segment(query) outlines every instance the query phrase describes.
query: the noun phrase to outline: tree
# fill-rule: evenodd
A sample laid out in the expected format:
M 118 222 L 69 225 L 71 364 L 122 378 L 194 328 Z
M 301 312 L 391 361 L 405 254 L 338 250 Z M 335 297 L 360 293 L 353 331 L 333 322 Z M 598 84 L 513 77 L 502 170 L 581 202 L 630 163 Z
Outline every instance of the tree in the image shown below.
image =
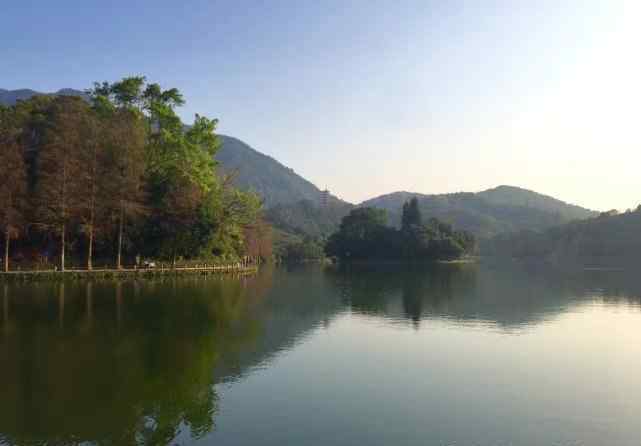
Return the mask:
M 418 226 L 422 224 L 422 218 L 417 198 L 413 197 L 407 202 L 403 203 L 401 225 L 403 231 L 407 230 L 413 226 Z
M 257 221 L 260 216 L 261 202 L 257 194 L 240 191 L 232 186 L 233 176 L 227 175 L 220 180 L 216 187 L 208 196 L 204 211 L 207 219 L 210 223 L 211 230 L 206 248 L 208 254 L 219 255 L 229 254 L 238 257 L 243 254 L 243 246 L 244 228 Z
M 93 264 L 94 241 L 97 230 L 98 217 L 104 217 L 104 212 L 107 199 L 106 194 L 106 185 L 110 177 L 105 170 L 106 158 L 105 154 L 106 150 L 104 127 L 93 109 L 88 109 L 83 117 L 82 138 L 86 148 L 80 152 L 81 176 L 79 180 L 82 184 L 82 188 L 87 192 L 79 196 L 79 204 L 81 212 L 82 229 L 87 238 L 87 254 L 86 265 L 88 270 L 92 270 Z
M 109 121 L 108 135 L 109 147 L 106 155 L 109 184 L 109 193 L 110 201 L 108 205 L 117 222 L 117 243 L 116 268 L 121 269 L 122 262 L 123 239 L 127 220 L 143 213 L 145 209 L 144 205 L 145 148 L 145 129 L 141 114 L 135 110 L 125 109 L 119 109 L 112 114 Z
M 416 198 L 403 205 L 403 226 L 399 231 L 386 226 L 386 216 L 383 210 L 368 208 L 360 208 L 354 210 L 342 220 L 339 230 L 330 236 L 325 247 L 325 254 L 347 260 L 392 260 L 415 261 L 447 260 L 457 258 L 472 251 L 475 247 L 474 236 L 464 231 L 453 231 L 451 225 L 433 219 L 426 225 L 421 224 L 421 217 Z
M 79 98 L 64 96 L 59 96 L 52 102 L 49 114 L 50 124 L 45 134 L 45 139 L 38 156 L 37 200 L 40 225 L 59 235 L 60 239 L 60 270 L 65 271 L 65 256 L 66 232 L 69 224 L 79 216 L 81 207 L 79 198 L 87 191 L 82 189 L 82 183 L 79 179 L 82 171 L 81 153 L 84 148 L 84 143 L 81 132 L 86 104 Z
M 0 165 L 4 168 L 2 181 L 0 185 L 0 226 L 4 235 L 5 248 L 3 265 L 5 273 L 9 271 L 10 240 L 16 237 L 24 220 L 23 212 L 25 207 L 27 186 L 26 175 L 26 168 L 24 160 L 24 151 L 18 139 L 19 129 L 16 122 L 15 110 L 0 107 Z
M 389 231 L 393 229 L 386 227 L 387 219 L 386 210 L 368 207 L 354 209 L 342 219 L 339 230 L 330 237 L 326 246 L 326 255 L 339 257 L 358 259 L 384 256 L 386 251 L 390 251 L 389 240 Z
M 244 255 L 254 259 L 270 260 L 273 254 L 272 237 L 272 227 L 260 217 L 254 223 L 250 223 L 243 228 Z

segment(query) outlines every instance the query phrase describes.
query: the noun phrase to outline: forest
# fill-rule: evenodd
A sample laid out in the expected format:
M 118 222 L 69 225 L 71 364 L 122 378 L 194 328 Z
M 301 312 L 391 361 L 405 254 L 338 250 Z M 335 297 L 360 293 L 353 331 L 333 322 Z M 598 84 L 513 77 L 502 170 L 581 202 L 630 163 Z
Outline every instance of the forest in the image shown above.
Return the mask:
M 3 269 L 8 272 L 11 261 L 31 267 L 54 267 L 64 270 L 67 266 L 92 268 L 98 263 L 120 268 L 146 258 L 162 259 L 175 264 L 178 260 L 207 259 L 229 262 L 249 257 L 254 259 L 271 257 L 271 228 L 263 221 L 261 200 L 256 194 L 239 190 L 232 185 L 235 172 L 219 173 L 214 156 L 221 145 L 215 130 L 219 121 L 196 114 L 192 125 L 185 126 L 175 110 L 186 102 L 177 88 L 164 89 L 141 76 L 125 78 L 115 83 L 95 83 L 84 98 L 73 96 L 35 96 L 9 107 L 0 106 L 0 164 L 4 170 L 0 185 L 0 226 L 4 241 Z
M 476 239 L 470 232 L 454 230 L 452 226 L 435 218 L 430 218 L 427 223 L 423 223 L 417 198 L 413 197 L 403 204 L 400 230 L 388 226 L 387 213 L 382 209 L 363 207 L 352 210 L 341 222 L 339 230 L 330 236 L 325 247 L 326 254 L 344 261 L 357 260 L 386 260 L 419 261 L 453 260 L 474 254 L 476 250 Z
M 589 219 L 579 220 L 542 231 L 522 231 L 500 235 L 481 243 L 484 256 L 550 263 L 559 265 L 563 264 L 570 265 L 574 264 L 593 265 L 603 264 L 608 265 L 635 264 L 641 249 L 641 205 L 634 210 L 630 209 L 622 213 L 612 210 Z

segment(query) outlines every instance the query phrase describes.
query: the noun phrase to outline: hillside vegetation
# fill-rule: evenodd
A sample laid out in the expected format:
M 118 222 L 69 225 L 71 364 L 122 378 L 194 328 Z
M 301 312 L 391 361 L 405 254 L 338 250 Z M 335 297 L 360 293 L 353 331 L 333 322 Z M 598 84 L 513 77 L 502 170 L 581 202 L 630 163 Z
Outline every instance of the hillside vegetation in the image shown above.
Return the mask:
M 221 135 L 221 147 L 216 157 L 220 164 L 222 170 L 235 175 L 234 184 L 238 187 L 247 191 L 252 191 L 260 195 L 266 207 L 277 205 L 287 205 L 306 200 L 318 205 L 321 199 L 321 192 L 316 186 L 276 160 L 256 150 L 237 138 Z
M 413 197 L 417 198 L 421 212 L 427 217 L 433 217 L 450 223 L 461 229 L 474 233 L 478 238 L 489 238 L 499 234 L 527 230 L 541 230 L 579 219 L 591 218 L 598 213 L 576 206 L 527 190 L 509 186 L 502 186 L 478 193 L 459 193 L 435 195 L 426 195 L 407 192 L 397 192 L 365 201 L 362 206 L 374 207 L 387 210 L 390 217 L 390 224 L 399 227 L 401 218 L 399 210 L 405 201 Z
M 584 264 L 596 264 L 611 265 L 636 259 L 641 251 L 641 205 L 636 211 L 620 214 L 604 213 L 597 217 L 581 221 L 577 221 L 542 231 L 521 231 L 517 233 L 500 235 L 484 243 L 482 248 L 484 254 L 526 260 L 536 260 L 554 263 L 573 262 Z

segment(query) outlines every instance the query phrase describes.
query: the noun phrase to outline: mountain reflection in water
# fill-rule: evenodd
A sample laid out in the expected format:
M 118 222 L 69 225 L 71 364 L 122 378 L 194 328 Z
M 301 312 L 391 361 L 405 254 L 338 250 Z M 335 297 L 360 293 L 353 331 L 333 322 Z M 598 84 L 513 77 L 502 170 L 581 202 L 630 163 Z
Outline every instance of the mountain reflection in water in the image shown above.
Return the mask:
M 332 268 L 302 267 L 288 270 L 264 268 L 257 276 L 245 278 L 199 278 L 151 281 L 45 283 L 0 285 L 2 304 L 0 344 L 0 445 L 46 444 L 186 444 L 200 440 L 205 442 L 217 430 L 219 417 L 226 409 L 219 395 L 219 384 L 232 389 L 250 375 L 265 372 L 280 356 L 297 349 L 320 331 L 331 331 L 333 323 L 346 317 L 359 318 L 388 326 L 418 330 L 436 323 L 446 323 L 450 328 L 467 327 L 496 331 L 505 335 L 520 334 L 582 307 L 596 304 L 621 306 L 637 313 L 641 308 L 641 286 L 633 273 L 610 271 L 583 272 L 568 276 L 547 271 L 473 265 L 439 265 L 427 267 Z

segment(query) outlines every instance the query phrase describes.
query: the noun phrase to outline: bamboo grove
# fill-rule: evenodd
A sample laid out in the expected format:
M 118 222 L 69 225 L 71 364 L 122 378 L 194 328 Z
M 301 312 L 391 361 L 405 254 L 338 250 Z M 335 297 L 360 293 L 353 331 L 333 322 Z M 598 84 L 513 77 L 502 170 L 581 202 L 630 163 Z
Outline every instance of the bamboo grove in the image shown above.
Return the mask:
M 234 261 L 244 256 L 271 256 L 270 228 L 261 220 L 261 202 L 255 194 L 241 191 L 233 187 L 233 176 L 219 174 L 214 156 L 221 145 L 216 133 L 217 120 L 196 115 L 192 125 L 184 125 L 175 110 L 185 102 L 177 89 L 164 90 L 142 77 L 130 77 L 114 83 L 97 83 L 86 92 L 86 97 L 66 96 L 37 96 L 10 107 L 0 107 L 0 226 L 4 241 L 3 269 L 8 272 L 11 260 L 31 265 L 55 263 L 60 270 L 65 270 L 66 262 L 92 269 L 97 259 L 118 268 L 143 256 L 169 260 L 203 258 Z

